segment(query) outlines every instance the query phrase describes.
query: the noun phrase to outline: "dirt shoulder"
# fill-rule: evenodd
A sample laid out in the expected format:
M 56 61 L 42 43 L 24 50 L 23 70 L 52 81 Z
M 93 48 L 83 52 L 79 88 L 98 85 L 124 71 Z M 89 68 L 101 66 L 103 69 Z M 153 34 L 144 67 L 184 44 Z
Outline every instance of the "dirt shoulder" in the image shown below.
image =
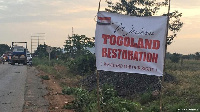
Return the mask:
M 46 74 L 47 75 L 49 76 L 50 80 L 43 80 L 43 82 L 46 86 L 47 85 L 48 94 L 45 96 L 45 100 L 46 98 L 49 102 L 49 106 L 48 108 L 49 112 L 75 112 L 72 110 L 68 110 L 63 108 L 65 104 L 66 104 L 74 100 L 73 96 L 65 95 L 62 94 L 62 88 L 61 88 L 59 83 L 61 83 L 57 80 L 55 80 L 53 76 Z M 39 76 L 40 75 L 44 75 L 45 73 L 44 72 L 40 72 Z
M 26 86 L 24 110 L 24 112 L 31 112 L 29 111 L 36 112 L 75 112 L 72 110 L 68 110 L 63 108 L 65 104 L 66 104 L 74 100 L 72 96 L 64 95 L 62 93 L 62 89 L 60 86 L 60 81 L 56 80 L 53 76 L 37 70 L 37 69 L 33 67 L 29 67 L 28 69 L 28 73 Z M 44 76 L 46 76 L 47 74 L 48 76 L 50 80 L 44 80 L 39 77 Z
M 43 84 L 42 85 L 42 81 L 38 76 L 39 72 L 33 67 L 27 67 L 27 77 L 25 87 L 25 92 L 24 101 L 25 99 L 23 110 L 24 108 L 23 112 L 47 112 L 48 110 L 49 104 L 48 100 L 47 100 L 43 97 L 49 92 L 46 90 L 47 86 Z

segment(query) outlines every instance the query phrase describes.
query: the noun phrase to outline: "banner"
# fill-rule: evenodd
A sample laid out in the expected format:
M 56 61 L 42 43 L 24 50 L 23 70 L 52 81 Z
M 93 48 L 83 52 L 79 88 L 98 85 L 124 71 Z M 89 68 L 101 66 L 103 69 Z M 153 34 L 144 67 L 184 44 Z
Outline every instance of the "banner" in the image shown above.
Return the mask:
M 163 70 L 165 51 L 166 36 L 167 28 L 167 16 L 161 16 L 139 17 L 131 16 L 105 12 L 100 10 L 97 17 L 97 22 L 95 36 L 95 46 L 96 62 L 97 70 L 120 72 L 136 73 L 143 74 L 161 76 L 163 75 Z

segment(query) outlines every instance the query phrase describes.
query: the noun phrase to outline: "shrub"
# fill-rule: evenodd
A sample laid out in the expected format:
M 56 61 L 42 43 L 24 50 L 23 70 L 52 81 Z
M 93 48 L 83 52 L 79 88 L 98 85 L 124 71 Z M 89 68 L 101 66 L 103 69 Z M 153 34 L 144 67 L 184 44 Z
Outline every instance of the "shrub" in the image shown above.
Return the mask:
M 170 56 L 170 60 L 174 63 L 178 63 L 181 57 L 180 58 L 180 54 L 176 53 L 174 53 Z
M 70 72 L 81 75 L 90 74 L 92 72 L 94 72 L 96 67 L 95 66 L 96 58 L 95 60 L 95 55 L 91 54 L 85 54 L 87 55 L 82 55 L 78 57 L 73 60 L 71 60 L 68 64 L 68 66 L 70 70 Z
M 140 104 L 133 102 L 129 100 L 126 100 L 122 98 L 116 96 L 116 91 L 111 87 L 113 86 L 105 85 L 104 85 L 101 92 L 102 93 L 100 99 L 101 97 L 100 103 L 101 101 L 101 108 L 103 112 L 136 112 L 141 111 L 141 107 L 142 108 Z M 73 104 L 68 104 L 65 106 L 64 107 L 68 109 L 74 109 L 78 112 L 96 112 L 97 110 L 97 104 L 96 91 L 89 92 L 83 89 L 77 88 L 73 88 L 67 87 L 63 89 L 63 93 L 68 95 L 71 94 L 75 95 L 75 100 L 71 103 Z
M 50 80 L 49 76 L 47 75 L 41 75 L 41 77 L 40 75 L 41 79 L 46 80 Z

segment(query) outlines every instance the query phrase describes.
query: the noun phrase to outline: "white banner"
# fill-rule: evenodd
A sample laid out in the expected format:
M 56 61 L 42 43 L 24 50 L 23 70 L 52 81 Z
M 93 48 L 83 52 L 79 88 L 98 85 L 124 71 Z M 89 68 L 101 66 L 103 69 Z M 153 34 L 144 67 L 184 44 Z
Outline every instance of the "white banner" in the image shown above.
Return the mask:
M 143 74 L 161 76 L 163 75 L 163 70 L 165 51 L 166 36 L 167 28 L 167 17 L 165 16 L 138 17 L 105 12 L 101 11 L 98 13 L 95 37 L 95 44 L 96 62 L 97 70 L 120 72 L 136 73 Z

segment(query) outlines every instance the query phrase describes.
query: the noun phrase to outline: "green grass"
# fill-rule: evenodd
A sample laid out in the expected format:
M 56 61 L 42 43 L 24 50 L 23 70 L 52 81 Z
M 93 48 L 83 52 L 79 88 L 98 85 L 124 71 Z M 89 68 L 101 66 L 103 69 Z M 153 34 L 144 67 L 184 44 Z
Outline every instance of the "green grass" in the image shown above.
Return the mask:
M 178 110 L 185 109 L 196 109 L 200 110 L 200 65 L 200 61 L 198 60 L 183 60 L 182 65 L 181 62 L 177 63 L 172 63 L 168 60 L 166 60 L 166 69 L 165 69 L 168 74 L 170 74 L 175 77 L 177 81 L 175 82 L 164 82 L 163 95 L 163 110 L 166 112 L 177 112 Z M 159 109 L 159 99 L 155 100 L 150 101 L 144 105 L 142 106 L 146 106 L 146 108 L 152 109 L 152 107 Z
M 181 61 L 178 63 L 173 63 L 169 60 L 166 60 L 165 71 L 176 78 L 176 81 L 172 82 L 164 82 L 163 87 L 163 111 L 166 112 L 177 112 L 182 109 L 196 109 L 200 110 L 200 60 L 183 60 L 182 64 Z M 131 99 L 135 102 L 139 102 L 140 107 L 141 107 L 144 112 L 159 112 L 159 105 L 160 103 L 159 96 L 156 98 L 152 96 L 151 91 L 147 91 L 146 93 L 138 95 L 139 96 L 133 99 Z M 66 67 L 66 69 L 68 69 L 65 63 L 60 60 L 61 61 L 53 60 L 52 61 L 49 67 L 49 64 L 48 59 L 40 59 L 37 58 L 33 59 L 33 65 L 37 67 L 45 72 L 56 75 L 57 79 L 70 76 L 65 74 L 68 71 L 59 71 L 59 74 L 54 65 L 59 64 Z M 79 90 L 78 97 L 83 95 L 86 99 L 83 100 L 90 100 L 92 101 L 79 102 L 83 106 L 83 110 L 88 109 L 85 103 L 89 102 L 93 102 L 89 104 L 93 110 L 94 106 L 96 109 L 96 99 L 94 100 L 95 95 L 93 93 L 89 93 L 84 90 L 84 91 Z M 119 106 L 124 107 L 124 103 L 125 99 L 119 98 L 119 100 L 117 96 L 116 97 L 109 99 L 107 103 L 104 107 L 105 110 L 109 110 L 109 108 L 115 108 L 115 106 Z M 76 91 L 76 89 L 68 88 L 70 90 L 65 94 L 73 93 L 71 92 Z M 128 101 L 126 105 L 133 105 Z M 68 105 L 66 108 L 73 108 Z M 87 97 L 85 96 L 90 95 L 92 96 Z M 63 86 L 67 85 L 63 83 Z M 123 109 L 119 111 L 123 111 Z
M 47 75 L 41 75 L 40 78 L 44 80 L 50 80 L 49 76 Z

